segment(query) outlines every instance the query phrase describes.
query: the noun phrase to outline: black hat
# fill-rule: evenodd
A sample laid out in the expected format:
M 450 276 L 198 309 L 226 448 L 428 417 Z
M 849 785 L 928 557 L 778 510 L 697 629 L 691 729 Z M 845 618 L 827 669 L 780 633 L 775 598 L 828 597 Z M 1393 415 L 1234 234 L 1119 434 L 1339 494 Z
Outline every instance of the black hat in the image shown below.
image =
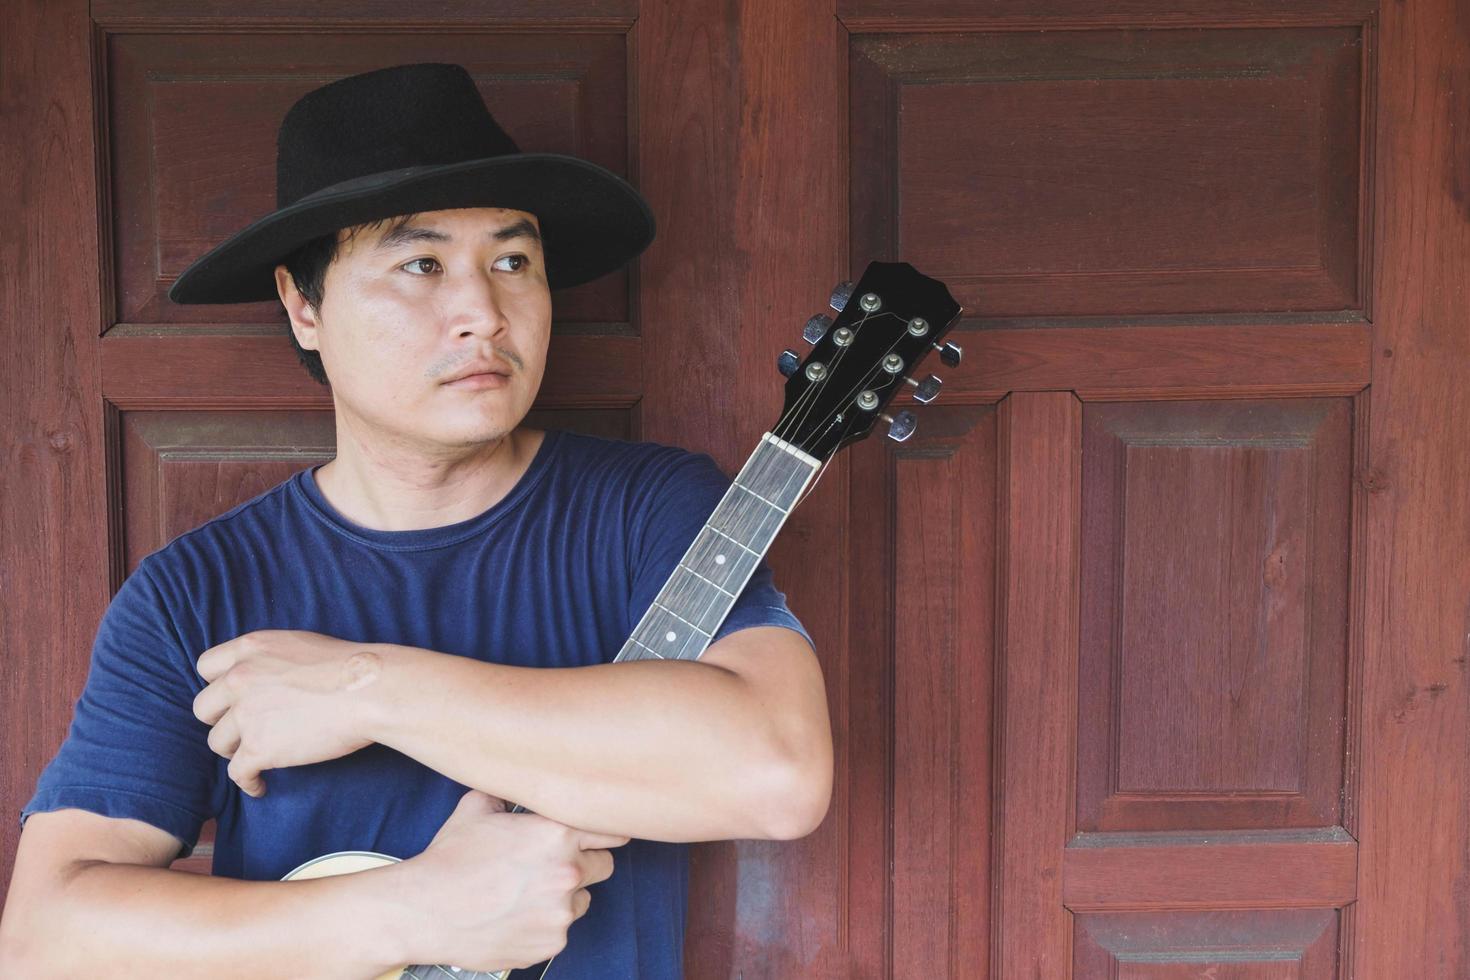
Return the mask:
M 473 207 L 501 207 L 534 213 L 543 234 L 549 287 L 557 289 L 584 283 L 620 267 L 644 250 L 654 238 L 655 222 L 647 203 L 629 183 L 592 162 L 561 154 L 523 152 L 492 118 L 467 70 L 456 64 L 415 64 L 376 70 L 340 79 L 303 95 L 287 112 L 279 129 L 277 149 L 277 208 L 195 260 L 170 287 L 169 299 L 182 304 L 253 302 L 278 298 L 273 271 L 297 246 L 342 228 L 416 212 Z

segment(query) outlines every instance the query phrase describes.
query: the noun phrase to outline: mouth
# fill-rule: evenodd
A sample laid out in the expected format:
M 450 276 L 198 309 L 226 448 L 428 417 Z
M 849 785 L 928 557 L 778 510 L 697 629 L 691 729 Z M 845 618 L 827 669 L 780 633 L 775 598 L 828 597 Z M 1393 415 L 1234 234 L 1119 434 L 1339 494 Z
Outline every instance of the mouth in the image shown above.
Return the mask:
M 508 375 L 496 372 L 483 372 L 464 376 L 444 383 L 445 387 L 460 389 L 475 390 L 506 387 L 510 380 Z
M 494 365 L 479 364 L 470 366 L 441 384 L 447 387 L 466 388 L 500 387 L 508 383 L 510 376 L 509 369 Z

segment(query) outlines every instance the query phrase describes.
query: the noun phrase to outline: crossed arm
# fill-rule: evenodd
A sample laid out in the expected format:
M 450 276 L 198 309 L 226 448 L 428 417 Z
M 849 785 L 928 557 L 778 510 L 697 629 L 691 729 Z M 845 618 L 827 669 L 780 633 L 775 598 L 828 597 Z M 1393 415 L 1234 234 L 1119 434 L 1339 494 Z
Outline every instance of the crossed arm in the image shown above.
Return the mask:
M 271 630 L 248 634 L 206 651 L 198 665 L 207 685 L 194 701 L 213 750 L 230 758 L 229 775 L 255 796 L 266 791 L 271 769 L 332 759 L 378 740 L 475 789 L 523 803 L 551 820 L 491 815 L 479 794 L 466 794 L 447 826 L 459 818 L 458 832 L 411 860 L 368 872 L 304 882 L 243 881 L 179 873 L 165 868 L 179 841 L 157 827 L 73 809 L 35 815 L 26 827 L 0 932 L 0 973 L 73 975 L 103 963 L 132 975 L 376 975 L 405 963 L 456 961 L 501 965 L 538 960 L 561 948 L 580 888 L 597 879 L 593 849 L 619 836 L 674 840 L 800 836 L 820 822 L 831 791 L 831 741 L 820 673 L 807 643 L 790 630 L 768 627 L 741 630 L 712 645 L 700 662 L 643 661 L 569 669 L 510 668 L 404 646 L 352 643 L 314 633 Z M 522 901 L 527 892 L 505 884 L 516 875 L 541 886 L 534 909 Z M 527 927 L 539 927 L 546 946 L 524 956 Z M 503 907 L 482 900 L 498 888 L 522 897 Z M 578 840 L 597 830 L 613 835 L 590 845 Z M 540 837 L 504 820 L 534 821 Z M 581 877 L 564 878 L 573 858 Z
M 199 658 L 198 669 L 209 685 L 195 698 L 194 714 L 211 727 L 209 746 L 230 761 L 229 776 L 253 796 L 266 792 L 266 770 L 332 759 L 378 741 L 461 783 L 517 803 L 558 822 L 592 831 L 668 841 L 744 838 L 796 838 L 812 831 L 827 811 L 832 781 L 832 740 L 821 673 L 812 650 L 797 633 L 778 627 L 757 627 L 734 632 L 711 645 L 699 661 L 639 661 L 574 668 L 514 668 L 408 646 L 354 643 L 303 631 L 256 631 L 212 648 Z

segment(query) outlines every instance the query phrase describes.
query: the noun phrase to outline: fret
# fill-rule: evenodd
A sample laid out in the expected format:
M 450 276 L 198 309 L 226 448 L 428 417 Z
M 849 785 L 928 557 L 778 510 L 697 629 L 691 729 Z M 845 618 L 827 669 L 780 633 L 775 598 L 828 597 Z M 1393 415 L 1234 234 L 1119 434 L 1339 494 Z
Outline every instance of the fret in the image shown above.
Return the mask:
M 696 572 L 703 580 L 714 583 L 724 594 L 735 596 L 758 564 L 762 555 L 739 545 L 707 525 L 697 537 L 681 561 L 682 565 Z
M 742 484 L 735 484 L 743 491 L 749 494 L 764 503 L 771 508 L 778 511 L 783 515 L 789 513 L 789 507 L 783 507 L 779 504 L 767 498 L 749 486 Z
M 757 553 L 765 552 L 788 513 L 769 504 L 763 499 L 738 484 L 734 484 L 708 521 L 709 526 Z
M 728 592 L 719 586 L 718 584 L 703 576 L 693 569 L 685 565 L 681 564 L 677 568 L 708 584 L 723 594 L 733 599 L 737 597 L 733 594 Z
M 670 611 L 693 627 L 712 636 L 723 620 L 725 611 L 738 594 L 723 590 L 682 565 L 677 567 L 656 599 L 655 604 Z
M 697 629 L 671 611 L 653 604 L 635 629 L 632 638 L 639 646 L 663 659 L 692 659 L 698 656 L 709 643 L 712 634 Z
M 814 459 L 792 455 L 789 451 L 781 448 L 767 436 L 758 447 L 748 463 L 737 476 L 734 482 L 761 496 L 776 508 L 789 512 L 795 505 L 806 486 L 809 478 L 819 466 Z
M 708 631 L 701 630 L 699 626 L 680 615 L 674 610 L 655 601 L 654 605 L 674 618 L 696 630 L 709 635 Z
M 729 535 L 712 528 L 708 528 L 720 537 L 734 544 L 742 550 L 752 555 L 759 556 L 761 553 L 747 546 L 743 543 Z
M 629 638 L 628 643 L 636 646 L 646 652 L 647 656 L 641 656 L 637 659 L 665 659 L 654 649 L 641 641 L 635 636 Z
M 619 653 L 617 660 L 668 659 L 696 659 L 702 654 L 726 617 L 790 512 L 819 469 L 818 462 L 767 434 L 730 486 Z

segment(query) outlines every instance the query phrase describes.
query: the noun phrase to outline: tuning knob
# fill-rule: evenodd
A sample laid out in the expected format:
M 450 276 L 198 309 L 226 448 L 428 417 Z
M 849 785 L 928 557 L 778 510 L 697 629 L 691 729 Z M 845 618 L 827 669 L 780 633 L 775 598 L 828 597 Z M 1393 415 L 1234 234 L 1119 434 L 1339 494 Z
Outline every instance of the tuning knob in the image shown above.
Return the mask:
M 931 374 L 922 381 L 916 381 L 910 377 L 904 377 L 905 382 L 916 389 L 914 393 L 914 399 L 923 404 L 927 404 L 933 401 L 939 393 L 942 386 L 942 380 L 936 376 Z
M 950 342 L 946 342 L 942 345 L 938 344 L 933 344 L 934 349 L 939 351 L 941 360 L 946 366 L 955 367 L 960 364 L 962 355 L 962 349 L 958 346 Z
M 916 429 L 917 420 L 913 412 L 903 409 L 891 417 L 881 413 L 880 418 L 889 423 L 888 437 L 897 442 L 902 442 L 908 439 Z
M 809 344 L 815 345 L 823 338 L 834 322 L 832 318 L 825 314 L 819 314 L 811 317 L 807 322 L 803 331 L 803 338 Z
M 850 281 L 844 281 L 834 287 L 829 304 L 833 310 L 840 313 L 845 307 L 854 289 L 854 283 Z
M 800 363 L 800 356 L 796 351 L 789 349 L 785 349 L 778 357 L 778 369 L 782 375 L 789 378 L 795 373 Z

